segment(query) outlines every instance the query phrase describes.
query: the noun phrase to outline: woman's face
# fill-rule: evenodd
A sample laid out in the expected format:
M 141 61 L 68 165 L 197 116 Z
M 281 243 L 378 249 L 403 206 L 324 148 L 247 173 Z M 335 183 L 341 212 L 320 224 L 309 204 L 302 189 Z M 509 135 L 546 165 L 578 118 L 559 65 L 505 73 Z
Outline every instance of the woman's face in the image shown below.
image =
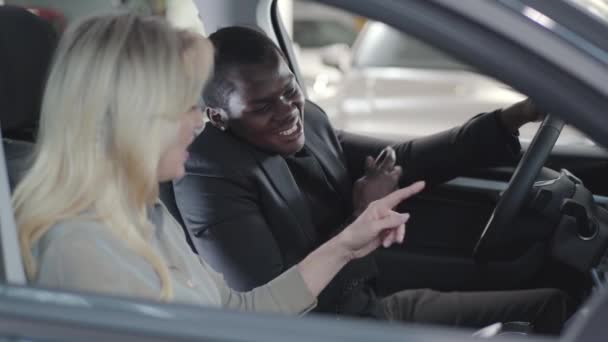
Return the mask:
M 185 173 L 185 169 L 184 165 L 189 155 L 187 151 L 188 147 L 193 141 L 197 132 L 201 130 L 203 126 L 203 115 L 199 106 L 193 106 L 192 109 L 180 118 L 178 133 L 161 157 L 158 167 L 158 178 L 159 182 L 168 181 L 182 177 Z

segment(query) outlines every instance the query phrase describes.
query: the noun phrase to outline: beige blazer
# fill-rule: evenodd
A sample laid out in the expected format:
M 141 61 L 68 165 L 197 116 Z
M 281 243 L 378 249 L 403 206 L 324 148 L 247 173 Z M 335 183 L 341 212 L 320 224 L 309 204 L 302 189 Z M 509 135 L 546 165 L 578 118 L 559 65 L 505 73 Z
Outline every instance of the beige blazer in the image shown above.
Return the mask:
M 33 282 L 42 286 L 68 290 L 75 290 L 159 300 L 160 290 L 160 279 L 150 264 L 114 235 L 101 223 L 84 215 L 55 224 L 33 247 L 33 253 L 38 265 L 38 273 Z M 189 304 L 214 306 L 245 311 L 262 312 L 273 312 L 289 314 L 303 314 L 315 307 L 316 299 L 310 292 L 297 269 L 293 267 L 267 284 L 247 292 L 236 292 L 227 286 L 222 275 L 216 272 L 205 262 L 192 253 L 186 242 L 183 230 L 162 205 L 158 202 L 151 210 L 150 216 L 155 228 L 149 235 L 148 240 L 152 247 L 168 265 L 174 292 L 173 302 Z

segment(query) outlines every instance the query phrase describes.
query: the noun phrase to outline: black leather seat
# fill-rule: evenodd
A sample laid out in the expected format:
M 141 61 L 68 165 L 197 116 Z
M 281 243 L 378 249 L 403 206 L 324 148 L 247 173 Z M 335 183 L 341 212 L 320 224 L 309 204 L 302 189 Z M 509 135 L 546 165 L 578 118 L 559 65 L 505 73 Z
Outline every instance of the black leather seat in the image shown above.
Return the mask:
M 26 10 L 21 7 L 8 6 L 0 6 L 0 124 L 2 128 L 3 146 L 5 151 L 10 185 L 12 190 L 27 168 L 28 158 L 31 153 L 40 112 L 40 108 L 45 81 L 52 56 L 58 39 L 58 35 L 49 23 Z

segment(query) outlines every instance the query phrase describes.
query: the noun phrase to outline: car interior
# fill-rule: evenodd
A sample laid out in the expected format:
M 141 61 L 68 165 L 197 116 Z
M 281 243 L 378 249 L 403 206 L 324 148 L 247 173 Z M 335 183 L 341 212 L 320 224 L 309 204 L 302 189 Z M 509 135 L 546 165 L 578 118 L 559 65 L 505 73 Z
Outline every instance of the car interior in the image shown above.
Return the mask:
M 485 170 L 478 170 L 428 191 L 406 203 L 403 209 L 417 213 L 408 224 L 408 233 L 404 245 L 376 252 L 379 261 L 381 294 L 388 294 L 400 289 L 428 287 L 441 290 L 495 290 L 552 286 L 562 288 L 579 300 L 586 298 L 593 287 L 592 280 L 588 272 L 601 258 L 608 241 L 604 237 L 602 224 L 608 192 L 602 176 L 608 165 L 608 153 L 597 145 L 584 149 L 553 147 L 564 123 L 554 117 L 547 117 L 533 141 L 527 147 L 527 153 L 519 165 Z M 290 41 L 281 30 L 265 32 L 275 37 L 289 59 L 294 70 L 299 71 L 290 51 Z M 242 22 L 246 18 L 236 18 L 229 22 L 223 22 L 219 27 Z M 592 241 L 583 248 L 572 245 L 580 241 Z M 567 199 L 574 201 L 564 207 L 561 203 Z M 584 239 L 575 237 L 580 228 Z M 572 248 L 582 248 L 576 253 L 570 253 Z M 587 222 L 594 227 L 587 233 Z M 577 258 L 584 253 L 589 253 L 587 258 Z M 212 26 L 206 30 L 212 32 L 216 28 Z M 583 260 L 589 260 L 585 265 L 579 264 Z M 596 235 L 592 240 L 585 240 L 592 235 Z
M 549 113 L 540 125 L 532 141 L 525 144 L 519 165 L 470 171 L 458 178 L 437 186 L 407 202 L 399 209 L 413 213 L 404 244 L 375 252 L 381 272 L 378 285 L 381 296 L 403 289 L 429 288 L 445 291 L 500 290 L 552 287 L 560 288 L 581 303 L 604 287 L 604 274 L 608 268 L 608 185 L 603 178 L 608 170 L 608 152 L 599 146 L 555 146 L 565 121 Z M 27 167 L 28 157 L 33 150 L 39 104 L 46 71 L 58 35 L 50 23 L 29 16 L 12 22 L 0 13 L 0 121 L 2 129 L 3 153 L 12 190 Z M 195 2 L 206 33 L 231 25 L 253 25 L 268 33 L 283 51 L 296 77 L 303 84 L 294 48 L 287 29 L 281 21 L 277 2 L 272 0 L 236 1 L 199 0 Z M 19 271 L 18 246 L 10 211 L 3 208 L 1 216 L 4 274 L 14 272 L 10 283 L 23 283 L 25 278 Z M 160 197 L 174 217 L 183 225 L 170 183 L 160 184 Z

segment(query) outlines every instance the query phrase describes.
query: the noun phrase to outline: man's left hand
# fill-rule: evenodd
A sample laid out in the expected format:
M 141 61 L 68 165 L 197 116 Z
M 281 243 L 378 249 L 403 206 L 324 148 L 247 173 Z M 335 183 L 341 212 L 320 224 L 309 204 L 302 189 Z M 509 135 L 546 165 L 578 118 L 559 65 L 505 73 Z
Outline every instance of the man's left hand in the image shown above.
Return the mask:
M 527 123 L 541 121 L 544 117 L 544 113 L 537 108 L 531 99 L 528 98 L 524 100 L 516 103 L 505 109 L 500 112 L 500 119 L 511 133 L 516 133 L 520 127 Z

